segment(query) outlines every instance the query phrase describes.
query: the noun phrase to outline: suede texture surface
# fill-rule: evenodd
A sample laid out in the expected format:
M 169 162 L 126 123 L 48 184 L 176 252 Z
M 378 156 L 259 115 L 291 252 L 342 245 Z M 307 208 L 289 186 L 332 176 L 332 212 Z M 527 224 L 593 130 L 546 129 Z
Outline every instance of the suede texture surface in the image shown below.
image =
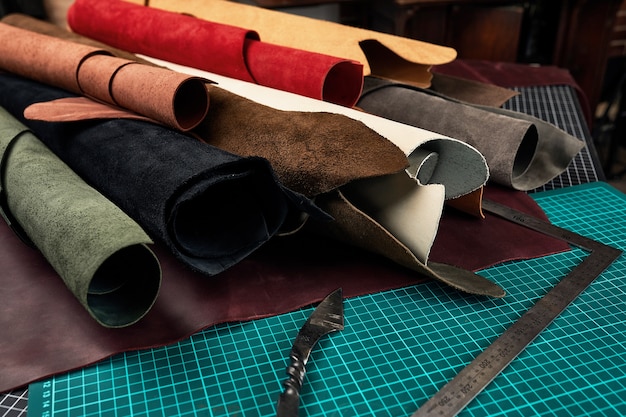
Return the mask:
M 71 32 L 64 28 L 44 20 L 38 19 L 22 13 L 11 13 L 1 18 L 0 21 L 9 25 L 17 27 L 34 32 L 79 43 L 101 49 L 106 49 L 111 52 L 114 56 L 146 64 L 152 64 L 127 51 L 119 49 L 87 37 Z
M 363 80 L 362 65 L 357 62 L 331 56 L 263 42 L 255 31 L 213 22 L 188 15 L 141 6 L 118 0 L 108 1 L 79 0 L 74 2 L 68 11 L 68 24 L 73 31 L 121 49 L 201 69 L 234 78 L 304 95 L 313 98 L 325 100 L 350 107 L 356 103 L 360 94 Z
M 30 242 L 39 250 L 57 272 L 67 287 L 83 306 L 99 324 L 109 327 L 123 327 L 135 323 L 148 312 L 157 297 L 161 280 L 161 272 L 157 259 L 148 246 L 152 241 L 139 225 L 101 194 L 88 185 L 17 120 L 0 107 L 0 153 L 2 157 L 2 191 L 6 197 L 6 209 L 22 229 Z
M 240 155 L 265 157 L 271 162 L 277 174 L 286 186 L 309 196 L 329 191 L 353 180 L 395 173 L 403 170 L 408 164 L 407 158 L 400 149 L 385 138 L 360 122 L 342 115 L 325 112 L 312 112 L 281 111 L 252 101 L 213 85 L 206 85 L 207 92 L 211 99 L 211 108 L 201 124 L 193 129 L 193 134 L 213 145 Z M 94 45 L 94 41 L 82 36 L 54 28 L 47 24 L 20 16 L 11 19 L 11 24 L 47 33 L 78 44 Z M 72 116 L 71 112 L 79 110 L 73 103 L 70 113 L 56 114 L 59 109 L 56 105 L 46 110 L 47 117 L 70 120 L 86 116 L 87 112 L 81 111 L 81 116 Z M 95 45 L 108 53 L 117 54 L 118 50 L 96 41 Z M 100 108 L 99 112 L 109 112 L 117 117 L 121 114 L 112 109 Z M 126 59 L 134 55 L 124 54 Z M 39 113 L 36 117 L 43 118 Z
M 44 143 L 75 171 L 134 219 L 156 240 L 164 243 L 176 256 L 190 267 L 209 275 L 214 275 L 230 267 L 247 256 L 280 230 L 286 220 L 305 210 L 321 215 L 308 199 L 285 188 L 276 179 L 270 165 L 262 158 L 242 158 L 156 124 L 132 120 L 115 120 L 69 123 L 52 123 L 23 120 L 24 109 L 32 103 L 70 97 L 70 93 L 10 74 L 0 74 L 1 105 L 33 130 Z
M 492 84 L 464 78 L 456 76 L 437 73 L 433 73 L 433 77 L 429 89 L 437 93 L 463 102 L 495 107 L 500 107 L 510 99 L 518 95 L 517 91 L 502 87 Z
M 533 117 L 515 112 L 484 106 L 480 107 L 453 100 L 404 84 L 393 83 L 379 78 L 367 77 L 362 97 L 359 101 L 358 106 L 374 114 L 404 123 L 424 128 L 465 141 L 478 149 L 485 157 L 490 170 L 490 181 L 518 190 L 527 191 L 540 187 L 564 171 L 573 158 L 583 146 L 582 142 L 552 125 Z
M 429 70 L 430 66 L 444 64 L 454 60 L 457 54 L 454 49 L 426 42 L 336 23 L 238 3 L 218 0 L 189 0 L 182 2 L 171 0 L 150 0 L 149 7 L 193 15 L 199 18 L 254 30 L 264 42 L 334 56 L 359 62 L 364 65 L 364 75 L 375 74 L 371 68 L 385 68 L 385 77 L 424 87 L 430 85 L 431 74 Z M 379 46 L 376 51 L 386 50 L 383 56 L 394 55 L 394 60 L 381 63 L 377 61 L 379 54 L 369 57 L 359 45 L 360 41 L 371 41 Z
M 213 103 L 212 110 L 202 124 L 192 132 L 200 138 L 210 144 L 242 156 L 262 156 L 270 161 L 280 179 L 287 187 L 311 197 L 333 190 L 354 180 L 392 174 L 402 171 L 408 164 L 407 158 L 399 148 L 361 122 L 343 115 L 326 112 L 312 112 L 284 111 L 272 108 L 232 93 L 215 85 L 208 86 Z
M 0 392 L 8 391 L 45 377 L 86 366 L 120 352 L 166 345 L 190 336 L 194 333 L 214 324 L 255 319 L 288 312 L 318 302 L 334 289 L 342 287 L 345 298 L 413 285 L 425 281 L 422 277 L 385 259 L 323 237 L 298 234 L 273 239 L 236 265 L 211 279 L 190 270 L 172 256 L 169 250 L 157 243 L 154 248 L 163 272 L 163 279 L 159 296 L 149 313 L 140 321 L 129 327 L 114 329 L 106 328 L 96 323 L 69 292 L 55 272 L 38 252 L 24 245 L 4 223 L 0 220 L 0 262 L 2 266 L 0 300 L 0 325 L 3 329 L 0 345 Z
M 205 80 L 178 73 L 166 69 L 141 64 L 111 55 L 108 51 L 27 30 L 0 22 L 0 36 L 13 41 L 0 44 L 0 69 L 75 93 L 88 95 L 105 102 L 123 107 L 135 112 L 152 118 L 169 126 L 182 130 L 188 130 L 196 126 L 206 115 L 209 105 L 209 98 L 204 87 Z
M 142 120 L 147 122 L 156 123 L 153 119 L 130 112 L 124 109 L 99 102 L 84 96 L 77 96 L 75 97 L 66 97 L 45 102 L 41 102 L 35 103 L 27 107 L 24 111 L 24 116 L 26 119 L 52 122 L 70 122 L 99 119 L 106 119 L 123 118 L 135 120 Z

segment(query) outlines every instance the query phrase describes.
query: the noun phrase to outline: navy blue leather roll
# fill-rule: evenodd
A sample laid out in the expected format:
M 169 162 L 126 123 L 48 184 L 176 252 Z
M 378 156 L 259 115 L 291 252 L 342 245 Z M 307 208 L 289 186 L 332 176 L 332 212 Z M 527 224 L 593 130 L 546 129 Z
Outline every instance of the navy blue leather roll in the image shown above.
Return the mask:
M 217 274 L 237 263 L 262 245 L 294 219 L 299 219 L 304 212 L 324 216 L 308 199 L 286 188 L 278 182 L 270 165 L 265 159 L 254 157 L 245 158 L 234 155 L 162 126 L 143 121 L 118 119 L 55 123 L 27 120 L 23 116 L 24 109 L 33 103 L 73 96 L 68 92 L 9 74 L 0 74 L 0 104 L 32 130 L 44 143 L 81 177 L 117 205 L 146 230 L 152 238 L 163 243 L 181 260 L 195 270 L 210 275 Z

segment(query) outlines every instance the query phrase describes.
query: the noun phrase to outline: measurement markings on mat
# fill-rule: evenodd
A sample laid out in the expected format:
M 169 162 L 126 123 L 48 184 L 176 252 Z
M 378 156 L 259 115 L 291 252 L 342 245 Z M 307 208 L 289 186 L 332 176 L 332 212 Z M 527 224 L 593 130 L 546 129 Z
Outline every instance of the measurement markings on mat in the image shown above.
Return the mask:
M 510 208 L 488 200 L 483 200 L 483 210 L 539 232 L 563 240 L 591 253 L 543 297 L 539 300 L 498 338 L 414 413 L 410 417 L 433 416 L 455 416 L 461 411 L 513 360 L 583 291 L 609 266 L 621 255 L 622 251 Z

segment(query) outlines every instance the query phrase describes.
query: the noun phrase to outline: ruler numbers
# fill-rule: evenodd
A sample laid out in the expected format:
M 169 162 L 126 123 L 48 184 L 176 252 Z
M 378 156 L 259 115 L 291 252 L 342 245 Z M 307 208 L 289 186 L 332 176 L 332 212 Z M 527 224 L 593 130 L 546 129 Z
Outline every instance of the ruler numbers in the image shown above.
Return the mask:
M 540 299 L 498 338 L 421 407 L 410 417 L 431 416 L 455 416 L 474 398 L 552 322 L 586 287 L 621 255 L 621 251 L 572 232 L 534 218 L 525 214 L 490 201 L 484 201 L 482 206 L 485 210 L 509 220 L 542 233 L 564 240 L 591 253 L 544 296 Z

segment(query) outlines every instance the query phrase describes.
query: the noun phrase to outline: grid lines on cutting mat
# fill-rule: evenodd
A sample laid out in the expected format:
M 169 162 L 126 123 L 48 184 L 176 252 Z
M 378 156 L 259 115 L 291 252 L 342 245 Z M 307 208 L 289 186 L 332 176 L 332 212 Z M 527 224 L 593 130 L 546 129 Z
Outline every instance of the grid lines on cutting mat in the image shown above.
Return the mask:
M 506 102 L 504 107 L 512 110 L 524 112 L 538 117 L 555 124 L 564 130 L 588 144 L 593 142 L 583 119 L 581 108 L 576 98 L 576 92 L 571 86 L 563 85 L 551 85 L 539 87 L 526 87 L 514 88 L 521 94 Z M 598 180 L 602 174 L 593 164 L 594 158 L 589 146 L 586 146 L 569 166 L 567 171 L 536 191 L 542 191 L 565 187 Z M 24 417 L 26 413 L 28 394 L 28 389 L 19 389 L 15 391 L 0 395 L 0 417 Z M 598 167 L 601 165 L 596 161 Z
M 464 295 L 434 282 L 345 300 L 345 329 L 322 338 L 311 355 L 302 392 L 302 416 L 408 416 L 447 382 L 586 256 L 583 250 L 575 249 L 541 258 L 508 263 L 482 271 L 485 275 L 504 286 L 509 294 L 503 299 L 489 299 Z M 115 406 L 132 407 L 127 415 L 148 415 L 215 416 L 274 416 L 289 351 L 299 329 L 312 311 L 312 307 L 276 317 L 212 327 L 182 342 L 159 349 L 123 354 L 88 368 L 31 385 L 29 409 L 40 402 L 42 383 L 53 386 L 55 416 L 76 415 L 60 409 L 69 405 L 84 415 L 122 415 L 108 412 Z M 626 415 L 626 296 L 623 285 L 626 265 L 623 255 L 606 271 L 461 413 L 466 416 L 587 415 Z M 600 183 L 535 194 L 536 199 L 556 224 L 620 248 L 626 248 L 626 235 L 621 222 L 612 224 L 626 206 L 623 195 Z

